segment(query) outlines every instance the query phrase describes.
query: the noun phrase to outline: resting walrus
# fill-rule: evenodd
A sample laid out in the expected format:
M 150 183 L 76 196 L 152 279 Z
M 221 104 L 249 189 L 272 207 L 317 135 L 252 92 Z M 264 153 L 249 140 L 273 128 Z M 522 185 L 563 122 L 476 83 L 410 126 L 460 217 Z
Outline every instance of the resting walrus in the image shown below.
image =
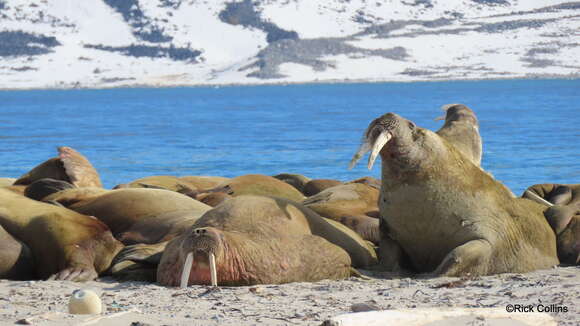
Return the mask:
M 85 281 L 94 279 L 109 267 L 113 257 L 123 248 L 122 244 L 113 237 L 109 229 L 105 224 L 90 216 L 82 215 L 68 209 L 49 204 L 36 201 L 4 189 L 0 189 L 0 225 L 11 234 L 26 244 L 31 249 L 38 277 L 44 279 L 49 277 L 53 279 L 79 281 Z
M 379 153 L 382 159 L 382 184 L 379 204 L 382 223 L 381 231 L 387 230 L 388 234 L 382 234 L 381 254 L 390 253 L 394 256 L 381 257 L 396 267 L 397 254 L 408 258 L 412 269 L 418 272 L 431 272 L 437 275 L 457 276 L 464 275 L 484 275 L 511 272 L 526 272 L 558 265 L 555 236 L 543 216 L 544 207 L 531 201 L 512 197 L 509 189 L 483 171 L 455 147 L 434 132 L 418 127 L 412 122 L 392 113 L 388 113 L 372 121 L 364 135 L 363 145 L 353 158 L 353 165 L 366 151 L 371 151 L 368 166 L 370 169 Z M 390 244 L 401 247 L 390 250 L 382 247 Z
M 324 279 L 341 279 L 349 276 L 351 260 L 346 251 L 318 236 L 312 235 L 307 217 L 293 204 L 285 200 L 256 196 L 240 196 L 231 199 L 204 214 L 192 227 L 189 231 L 171 241 L 166 247 L 157 270 L 157 280 L 160 284 L 172 286 L 195 284 L 205 284 L 236 285 L 271 284 L 304 281 L 316 281 Z M 212 271 L 209 266 L 213 257 L 215 261 L 216 270 Z
M 14 182 L 14 185 L 28 185 L 40 179 L 47 178 L 66 181 L 78 187 L 103 187 L 98 173 L 89 161 L 80 153 L 70 147 L 63 146 L 57 148 L 59 154 L 58 157 L 52 158 L 40 164 L 22 176 Z
M 530 187 L 525 191 L 522 197 L 536 201 L 549 207 L 543 214 L 556 234 L 558 257 L 561 263 L 566 264 L 580 264 L 580 184 L 538 184 Z

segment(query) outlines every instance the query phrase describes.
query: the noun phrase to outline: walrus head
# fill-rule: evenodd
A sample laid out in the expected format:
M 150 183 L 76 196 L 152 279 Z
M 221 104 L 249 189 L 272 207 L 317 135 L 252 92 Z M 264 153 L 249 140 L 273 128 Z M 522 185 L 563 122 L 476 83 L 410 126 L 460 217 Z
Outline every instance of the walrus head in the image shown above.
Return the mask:
M 233 250 L 229 245 L 224 231 L 211 227 L 201 227 L 199 228 L 194 228 L 189 231 L 181 245 L 181 254 L 185 256 L 183 268 L 181 275 L 181 287 L 185 287 L 189 284 L 210 284 L 216 287 L 218 282 L 217 272 L 219 266 L 220 275 L 220 279 L 228 280 L 235 277 L 234 274 L 239 270 L 232 265 L 239 261 L 232 258 Z
M 462 104 L 449 104 L 442 106 L 442 110 L 446 112 L 445 116 L 438 117 L 434 120 L 445 120 L 446 125 L 456 121 L 464 121 L 469 123 L 478 129 L 479 125 L 478 120 L 474 112 L 466 106 Z
M 387 158 L 397 160 L 404 160 L 407 167 L 411 161 L 416 161 L 422 157 L 422 152 L 417 150 L 413 144 L 420 137 L 424 129 L 419 128 L 412 122 L 403 118 L 396 114 L 392 113 L 388 113 L 372 121 L 363 136 L 362 144 L 351 160 L 349 168 L 352 168 L 361 157 L 367 152 L 371 151 L 368 162 L 368 170 L 372 169 L 379 152 L 384 159 Z

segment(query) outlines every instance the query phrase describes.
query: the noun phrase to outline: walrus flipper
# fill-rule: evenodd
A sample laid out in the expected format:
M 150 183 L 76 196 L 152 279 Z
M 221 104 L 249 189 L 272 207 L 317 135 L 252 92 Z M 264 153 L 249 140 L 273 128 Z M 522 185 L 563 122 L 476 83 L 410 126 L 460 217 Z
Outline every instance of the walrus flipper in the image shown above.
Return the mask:
M 490 243 L 482 238 L 477 240 L 472 240 L 462 245 L 457 247 L 447 254 L 447 255 L 434 272 L 435 275 L 440 276 L 454 276 L 456 277 L 470 274 L 475 275 L 485 275 L 486 271 L 481 269 L 486 269 L 487 263 L 492 254 L 492 247 Z
M 78 266 L 76 267 L 72 267 L 66 268 L 50 276 L 47 280 L 63 280 L 79 282 L 91 281 L 97 278 L 98 275 L 93 266 Z
M 68 176 L 72 184 L 79 187 L 103 187 L 98 173 L 89 161 L 81 154 L 72 148 L 71 147 L 61 146 L 63 147 L 58 147 L 59 157 Z

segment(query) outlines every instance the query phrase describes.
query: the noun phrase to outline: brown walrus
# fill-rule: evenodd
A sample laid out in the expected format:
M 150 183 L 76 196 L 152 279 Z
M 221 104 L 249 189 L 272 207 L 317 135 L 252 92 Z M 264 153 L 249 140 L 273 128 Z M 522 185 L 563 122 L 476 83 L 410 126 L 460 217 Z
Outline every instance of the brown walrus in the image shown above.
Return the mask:
M 357 233 L 364 239 L 378 244 L 379 239 L 378 202 L 379 190 L 364 183 L 352 182 L 345 184 L 341 184 L 324 190 L 304 200 L 302 204 L 324 217 L 340 222 L 353 230 Z
M 157 176 L 150 176 L 138 179 L 126 184 L 121 184 L 114 187 L 114 189 L 133 188 L 143 188 L 164 189 L 186 194 L 197 193 L 198 189 L 195 185 L 181 178 L 174 176 L 161 175 Z
M 154 243 L 170 239 L 184 231 L 191 223 L 211 208 L 211 207 L 182 194 L 168 190 L 140 188 L 130 188 L 109 191 L 96 196 L 90 194 L 86 200 L 77 201 L 67 207 L 82 214 L 94 216 L 105 223 L 111 230 L 116 237 L 126 244 L 141 243 Z M 64 193 L 71 193 L 70 189 Z
M 301 210 L 288 201 L 256 196 L 240 196 L 231 199 L 209 211 L 194 224 L 190 231 L 171 241 L 166 247 L 157 270 L 157 281 L 161 284 L 171 286 L 197 284 L 210 284 L 211 280 L 210 260 L 215 257 L 215 284 L 230 285 L 277 284 L 281 283 L 345 278 L 349 276 L 351 260 L 344 250 L 320 237 L 312 235 L 307 218 Z
M 461 104 L 449 104 L 442 107 L 446 112 L 445 117 L 437 118 L 446 120 L 444 124 L 436 133 L 453 145 L 466 157 L 470 159 L 473 163 L 479 166 L 481 164 L 482 152 L 482 142 L 479 130 L 479 125 L 478 120 L 474 112 L 466 106 Z
M 311 179 L 303 175 L 297 174 L 285 173 L 282 173 L 272 176 L 277 179 L 287 183 L 291 185 L 301 192 L 302 193 L 303 193 L 304 187 Z
M 317 194 L 326 189 L 342 184 L 342 182 L 337 180 L 329 179 L 314 179 L 309 181 L 305 184 L 302 192 L 305 196 L 309 197 Z
M 521 197 L 536 201 L 550 207 L 543 213 L 556 235 L 558 256 L 561 263 L 566 264 L 580 264 L 580 184 L 569 185 L 563 184 L 538 184 L 528 188 Z
M 434 132 L 418 127 L 413 123 L 393 113 L 388 113 L 372 121 L 364 134 L 364 143 L 352 159 L 351 166 L 367 151 L 371 151 L 368 167 L 372 168 L 375 159 L 380 154 L 382 161 L 382 184 L 379 204 L 382 227 L 389 234 L 382 234 L 380 254 L 386 265 L 396 269 L 399 257 L 407 257 L 414 271 L 450 276 L 481 275 L 512 272 L 526 272 L 558 265 L 555 236 L 543 215 L 543 206 L 525 199 L 513 198 L 507 187 L 495 180 L 445 139 Z
M 33 257 L 31 252 L 27 245 L 16 239 L 1 226 L 0 227 L 0 279 L 29 280 L 35 278 Z
M 113 258 L 121 249 L 123 245 L 113 237 L 109 229 L 106 225 L 95 218 L 77 213 L 68 209 L 36 201 L 0 188 L 0 225 L 17 238 L 25 243 L 31 249 L 36 268 L 36 274 L 43 279 L 48 278 L 62 280 L 83 281 L 92 280 L 108 268 Z
M 295 188 L 289 184 L 270 176 L 255 174 L 250 174 L 233 178 L 224 182 L 212 189 L 207 190 L 204 192 L 222 192 L 234 197 L 244 195 L 270 196 L 274 196 L 296 201 L 301 201 L 306 197 Z
M 81 154 L 70 147 L 63 146 L 57 148 L 59 154 L 57 158 L 52 158 L 40 164 L 14 182 L 14 185 L 28 185 L 39 179 L 48 178 L 66 181 L 78 187 L 102 187 L 98 173 L 89 161 Z

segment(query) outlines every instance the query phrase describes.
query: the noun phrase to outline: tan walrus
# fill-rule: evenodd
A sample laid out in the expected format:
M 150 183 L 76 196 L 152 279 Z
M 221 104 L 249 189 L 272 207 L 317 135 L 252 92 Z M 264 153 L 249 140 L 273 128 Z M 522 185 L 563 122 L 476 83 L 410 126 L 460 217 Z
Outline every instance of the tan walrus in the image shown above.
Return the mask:
M 182 232 L 211 207 L 182 194 L 170 190 L 139 188 L 118 189 L 101 193 L 90 191 L 96 188 L 81 188 L 76 191 L 68 190 L 51 195 L 46 198 L 62 203 L 64 199 L 68 200 L 69 208 L 82 214 L 94 216 L 105 223 L 111 230 L 115 236 L 125 244 L 144 243 L 155 243 L 171 239 Z M 88 191 L 86 199 L 80 200 L 75 194 L 83 194 Z M 74 197 L 75 201 L 71 203 L 70 199 Z
M 378 243 L 379 239 L 378 203 L 379 191 L 378 189 L 363 183 L 347 183 L 328 188 L 304 200 L 302 204 L 324 217 L 340 222 L 358 233 L 363 239 L 368 240 L 374 243 Z
M 0 279 L 30 280 L 35 278 L 34 265 L 32 254 L 27 245 L 16 239 L 10 234 L 0 225 Z
M 206 192 L 222 192 L 234 197 L 242 195 L 273 196 L 289 199 L 289 200 L 300 201 L 305 198 L 301 192 L 291 185 L 285 182 L 270 176 L 255 174 L 249 174 L 236 177 L 225 181 L 214 188 L 203 191 Z
M 240 196 L 228 200 L 205 214 L 193 225 L 190 231 L 170 242 L 166 247 L 157 270 L 157 280 L 160 284 L 172 286 L 196 284 L 233 285 L 275 284 L 304 281 L 316 281 L 324 279 L 341 279 L 349 276 L 351 260 L 344 250 L 320 237 L 312 235 L 307 218 L 300 209 L 288 201 L 258 196 Z M 212 262 L 216 266 L 214 270 L 211 266 Z
M 475 164 L 479 166 L 481 164 L 482 152 L 482 142 L 479 130 L 479 125 L 478 120 L 474 112 L 466 106 L 461 104 L 449 104 L 442 107 L 446 113 L 445 117 L 437 118 L 445 121 L 444 125 L 436 132 L 440 136 L 456 147 L 463 155 L 471 160 Z
M 351 162 L 352 166 L 365 152 L 370 151 L 368 167 L 371 168 L 378 155 L 382 157 L 382 185 L 379 203 L 382 227 L 389 234 L 382 234 L 380 254 L 383 266 L 396 269 L 401 257 L 407 257 L 414 271 L 448 276 L 481 275 L 512 272 L 526 272 L 558 265 L 555 236 L 543 216 L 544 207 L 528 200 L 512 197 L 511 192 L 505 186 L 483 171 L 453 145 L 435 133 L 417 126 L 412 122 L 392 113 L 388 113 L 372 121 L 364 134 L 363 144 Z
M 14 185 L 28 185 L 40 179 L 49 178 L 69 182 L 78 187 L 102 187 L 101 181 L 97 172 L 90 162 L 81 154 L 70 147 L 63 146 L 57 148 L 59 154 L 57 158 L 52 158 L 40 164 L 14 182 Z
M 0 225 L 10 233 L 30 247 L 33 256 L 38 277 L 62 280 L 83 281 L 92 280 L 108 268 L 113 258 L 123 247 L 121 243 L 114 238 L 106 225 L 95 218 L 77 213 L 68 209 L 36 201 L 0 188 Z
M 544 213 L 548 222 L 556 234 L 558 257 L 561 263 L 577 265 L 580 264 L 580 184 L 538 184 L 530 187 L 525 191 L 522 197 L 536 201 L 548 207 Z

